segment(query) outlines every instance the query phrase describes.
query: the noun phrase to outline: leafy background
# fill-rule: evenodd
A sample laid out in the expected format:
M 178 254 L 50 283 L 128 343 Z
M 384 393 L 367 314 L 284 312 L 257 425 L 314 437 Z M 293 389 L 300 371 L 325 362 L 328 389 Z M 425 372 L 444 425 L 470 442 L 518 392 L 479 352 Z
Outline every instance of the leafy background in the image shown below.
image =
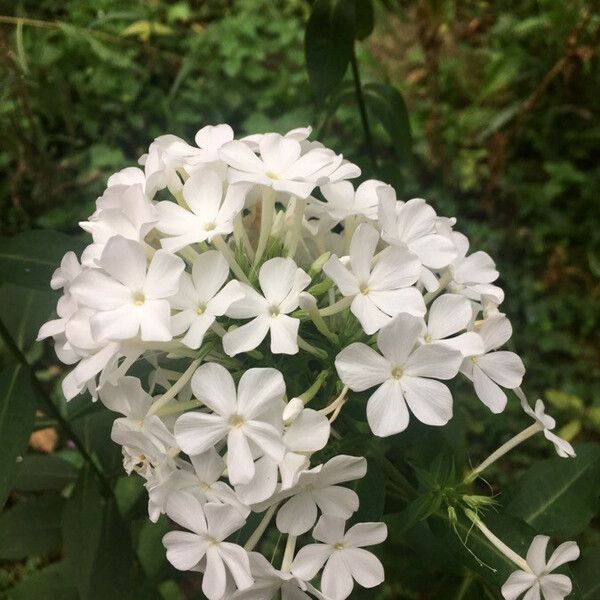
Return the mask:
M 56 298 L 46 285 L 63 252 L 84 244 L 76 222 L 88 216 L 111 171 L 133 164 L 154 137 L 168 131 L 189 139 L 202 124 L 230 122 L 240 134 L 312 124 L 319 139 L 361 165 L 364 176 L 392 182 L 401 198 L 426 197 L 441 214 L 458 216 L 458 228 L 496 259 L 507 298 L 504 307 L 515 327 L 512 345 L 527 365 L 526 390 L 530 398 L 543 397 L 561 426 L 561 434 L 576 444 L 578 459 L 563 462 L 539 436 L 488 473 L 491 490 L 482 481 L 467 491 L 494 497 L 498 504 L 484 513 L 488 526 L 521 553 L 536 532 L 551 534 L 555 542 L 577 538 L 584 552 L 572 569 L 576 598 L 600 599 L 598 522 L 600 461 L 600 346 L 598 336 L 600 305 L 599 151 L 600 123 L 598 119 L 600 18 L 595 1 L 315 0 L 209 0 L 200 2 L 156 0 L 24 0 L 3 4 L 0 20 L 0 215 L 0 334 L 0 440 L 0 595 L 10 599 L 202 598 L 197 578 L 177 574 L 165 562 L 160 538 L 169 526 L 163 518 L 156 526 L 147 521 L 141 480 L 122 476 L 119 451 L 109 438 L 112 415 L 82 397 L 66 406 L 57 386 L 64 371 L 51 350 L 33 342 L 38 328 L 50 315 Z M 511 569 L 461 516 L 452 529 L 447 509 L 461 491 L 457 484 L 468 467 L 527 424 L 515 400 L 501 418 L 488 414 L 466 386 L 455 389 L 456 417 L 443 431 L 414 424 L 404 435 L 360 448 L 369 458 L 369 475 L 359 486 L 362 519 L 386 519 L 392 537 L 380 552 L 389 576 L 380 590 L 356 598 L 433 600 L 499 598 L 498 588 Z M 335 450 L 357 452 L 365 437 L 358 433 Z M 347 407 L 360 415 L 362 398 Z

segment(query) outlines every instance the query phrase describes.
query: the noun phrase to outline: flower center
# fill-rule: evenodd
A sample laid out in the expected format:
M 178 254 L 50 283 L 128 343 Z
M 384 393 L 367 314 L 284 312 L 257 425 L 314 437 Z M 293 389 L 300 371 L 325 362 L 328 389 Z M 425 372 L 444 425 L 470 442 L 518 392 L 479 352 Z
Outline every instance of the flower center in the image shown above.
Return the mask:
M 279 180 L 280 178 L 278 174 L 272 171 L 267 171 L 266 174 L 266 176 L 273 180 Z
M 394 379 L 398 380 L 402 377 L 403 373 L 403 369 L 400 367 L 396 367 L 392 370 L 391 374 Z
M 424 342 L 426 343 L 430 343 L 432 340 L 432 336 L 429 334 L 427 334 L 424 338 Z
M 280 315 L 280 311 L 279 306 L 272 306 L 269 308 L 269 312 L 271 316 L 272 317 L 276 317 Z
M 145 302 L 145 296 L 143 292 L 142 291 L 138 291 L 133 294 L 133 301 L 134 305 L 138 306 L 142 306 Z
M 203 481 L 199 481 L 199 487 L 204 491 L 208 490 L 210 487 L 207 483 Z
M 230 425 L 235 428 L 240 428 L 244 424 L 244 420 L 242 416 L 237 414 L 235 414 L 230 417 L 229 422 Z
M 368 294 L 370 290 L 368 286 L 369 285 L 364 284 L 360 286 L 360 291 L 363 295 L 367 295 Z
M 215 229 L 216 228 L 216 224 L 213 222 L 208 222 L 210 223 L 206 223 L 204 226 L 205 231 L 211 231 Z
M 337 543 L 334 545 L 334 549 L 337 550 L 342 550 L 344 547 L 343 543 Z
M 471 359 L 472 363 L 477 364 L 478 362 L 478 357 L 476 356 L 472 356 Z
M 206 308 L 206 306 L 202 304 L 199 304 L 196 309 L 196 313 L 197 315 L 201 315 L 205 312 Z

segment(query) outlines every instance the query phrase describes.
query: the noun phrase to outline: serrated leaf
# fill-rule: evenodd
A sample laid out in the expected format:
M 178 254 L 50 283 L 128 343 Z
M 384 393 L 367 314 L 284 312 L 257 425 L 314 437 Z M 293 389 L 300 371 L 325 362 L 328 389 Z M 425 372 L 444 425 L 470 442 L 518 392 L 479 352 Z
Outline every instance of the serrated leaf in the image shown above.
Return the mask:
M 5 503 L 17 472 L 17 459 L 26 451 L 29 438 L 33 425 L 36 403 L 29 369 L 20 364 L 15 365 L 9 365 L 0 372 L 0 440 L 2 440 L 2 450 L 0 454 L 0 508 Z
M 49 283 L 54 270 L 58 267 L 63 256 L 67 251 L 72 250 L 79 254 L 83 249 L 84 243 L 76 237 L 53 231 L 34 230 L 22 233 L 10 238 L 0 239 L 0 281 L 45 291 L 49 291 Z
M 316 0 L 314 4 L 307 24 L 305 38 L 305 53 L 307 68 L 311 85 L 316 94 L 317 98 L 321 101 L 336 88 L 343 78 L 353 53 L 355 17 L 354 2 L 346 0 Z
M 0 515 L 0 559 L 9 560 L 19 560 L 31 556 L 39 555 L 57 548 L 61 545 L 61 519 L 64 499 L 57 495 L 46 495 L 20 502 Z
M 24 456 L 22 461 L 18 463 L 17 471 L 13 486 L 14 490 L 27 491 L 52 490 L 61 490 L 67 485 L 76 481 L 79 471 L 73 464 L 53 454 L 49 455 L 39 455 L 32 454 Z
M 557 457 L 535 463 L 521 478 L 510 495 L 511 499 L 506 508 L 507 512 L 519 517 L 538 531 L 548 535 L 555 535 L 568 538 L 577 534 L 585 528 L 598 509 L 598 499 L 600 492 L 598 481 L 600 477 L 600 447 L 593 445 L 580 445 L 576 448 L 578 457 L 571 459 Z

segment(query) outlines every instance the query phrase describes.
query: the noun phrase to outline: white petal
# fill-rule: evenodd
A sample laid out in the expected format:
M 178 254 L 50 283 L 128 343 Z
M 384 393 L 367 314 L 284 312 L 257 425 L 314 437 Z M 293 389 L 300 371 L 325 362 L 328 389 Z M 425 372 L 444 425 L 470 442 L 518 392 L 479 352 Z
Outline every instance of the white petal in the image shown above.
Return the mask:
M 452 417 L 452 397 L 450 391 L 447 386 L 440 382 L 435 380 L 404 375 L 401 381 L 406 400 L 412 413 L 423 423 L 438 426 L 445 425 Z
M 226 587 L 226 573 L 224 564 L 217 546 L 213 545 L 208 548 L 206 555 L 206 566 L 202 582 L 202 590 L 205 596 L 210 600 L 220 600 L 224 595 Z
M 219 153 L 222 159 L 231 166 L 241 171 L 254 172 L 264 172 L 264 166 L 262 162 L 250 148 L 246 143 L 236 140 L 234 140 L 223 145 L 220 149 Z
M 201 454 L 195 455 L 190 455 L 190 460 L 196 474 L 200 480 L 206 483 L 211 484 L 219 479 L 225 468 L 225 463 L 222 457 L 218 454 L 214 448 L 210 448 L 209 450 Z
M 277 463 L 281 461 L 285 453 L 285 447 L 282 442 L 280 433 L 272 426 L 266 423 L 259 421 L 248 421 L 243 428 L 243 433 L 266 454 Z
M 236 493 L 241 501 L 248 505 L 259 503 L 264 501 L 272 496 L 276 490 L 278 469 L 276 463 L 267 456 L 264 456 L 255 462 L 255 475 L 250 483 L 237 485 L 235 489 Z
M 294 318 L 284 314 L 280 314 L 271 318 L 269 322 L 271 340 L 270 347 L 272 354 L 287 354 L 292 355 L 298 353 L 298 345 L 297 341 L 300 322 L 299 319 Z
M 371 261 L 380 238 L 378 231 L 370 225 L 364 223 L 359 225 L 353 235 L 350 246 L 350 261 L 353 273 L 358 280 L 359 284 L 367 284 L 370 275 L 371 267 Z
M 543 433 L 547 440 L 553 444 L 558 455 L 564 458 L 571 457 L 575 457 L 576 453 L 572 445 L 568 442 L 552 432 L 545 429 Z
M 319 519 L 312 533 L 314 539 L 326 544 L 335 545 L 343 541 L 344 540 L 345 524 L 345 520 L 341 517 L 323 514 Z
M 401 432 L 407 428 L 409 420 L 409 414 L 399 381 L 390 378 L 383 383 L 370 397 L 367 404 L 367 419 L 372 432 L 379 437 L 386 437 Z
M 374 545 L 382 543 L 387 537 L 387 526 L 383 523 L 358 523 L 349 529 L 344 538 L 344 542 L 355 547 L 361 547 Z
M 323 272 L 331 279 L 332 279 L 340 291 L 344 296 L 351 296 L 359 293 L 360 292 L 356 277 L 340 260 L 336 255 L 332 255 L 328 260 L 323 267 Z
M 247 552 L 241 547 L 235 544 L 225 542 L 219 545 L 219 552 L 222 558 L 233 578 L 238 589 L 244 589 L 250 587 L 254 581 L 251 574 L 249 560 Z
M 423 320 L 408 314 L 402 313 L 395 317 L 390 323 L 380 330 L 377 339 L 377 345 L 387 360 L 394 366 L 400 366 L 404 364 L 410 353 L 416 343 L 423 326 Z
M 495 382 L 503 387 L 513 389 L 521 385 L 525 369 L 522 360 L 516 354 L 506 351 L 495 351 L 479 357 L 478 362 L 479 367 Z
M 208 534 L 214 539 L 220 542 L 224 540 L 245 525 L 245 520 L 234 507 L 223 504 L 211 503 L 207 503 L 204 507 L 208 527 L 207 528 Z
M 358 294 L 353 298 L 351 305 L 351 311 L 356 317 L 367 335 L 371 335 L 379 330 L 390 321 L 390 317 L 376 306 L 371 299 L 370 295 Z
M 505 409 L 507 401 L 507 397 L 503 390 L 484 373 L 477 365 L 473 365 L 472 376 L 475 391 L 480 400 L 495 414 L 501 413 Z
M 402 247 L 388 247 L 379 257 L 371 273 L 369 280 L 369 288 L 373 290 L 388 290 L 402 288 L 412 285 L 416 282 L 420 274 L 421 268 L 421 264 L 417 256 Z
M 457 256 L 457 251 L 453 242 L 444 236 L 437 234 L 432 234 L 421 237 L 409 243 L 410 250 L 418 255 L 423 264 L 428 267 L 434 269 L 440 269 L 449 265 Z
M 118 281 L 130 289 L 135 291 L 141 289 L 143 284 L 146 273 L 146 257 L 142 246 L 138 243 L 118 235 L 109 239 L 102 253 L 100 260 L 100 264 L 105 271 Z
M 434 300 L 429 310 L 428 325 L 428 334 L 435 340 L 443 339 L 452 335 L 466 328 L 472 317 L 472 310 L 470 302 L 465 298 L 457 294 L 443 294 Z
M 238 408 L 239 414 L 243 415 L 246 419 L 253 419 L 258 417 L 274 405 L 283 400 L 285 393 L 285 384 L 282 374 L 274 368 L 253 368 L 244 372 L 238 384 Z
M 506 343 L 510 338 L 512 334 L 512 327 L 510 322 L 505 316 L 501 316 L 488 319 L 483 322 L 478 332 L 484 340 L 484 345 L 486 352 L 496 349 Z
M 232 304 L 226 312 L 227 315 L 236 319 L 241 319 L 253 317 L 268 311 L 269 304 L 264 297 L 259 294 L 256 290 L 245 284 L 240 284 L 244 295 L 243 299 L 237 301 Z
M 185 491 L 177 494 L 173 494 L 168 500 L 166 510 L 168 516 L 179 525 L 197 534 L 204 534 L 207 530 L 207 525 L 203 509 L 201 504 L 195 497 Z
M 287 296 L 291 289 L 298 268 L 295 262 L 290 258 L 277 257 L 267 261 L 261 266 L 259 274 L 259 283 L 264 296 L 270 304 L 278 306 L 283 299 Z
M 122 284 L 98 270 L 87 270 L 75 279 L 70 288 L 70 292 L 76 299 L 80 303 L 95 309 L 104 310 L 114 309 L 131 302 L 131 290 L 126 286 Z
M 549 559 L 546 565 L 546 571 L 554 571 L 560 566 L 568 562 L 574 561 L 578 559 L 580 555 L 580 551 L 576 542 L 572 541 L 562 543 L 558 546 Z
M 229 480 L 233 485 L 249 483 L 255 475 L 255 468 L 251 451 L 246 437 L 241 428 L 231 428 L 228 435 L 227 442 L 227 463 Z
M 426 312 L 426 307 L 421 293 L 416 287 L 408 287 L 400 289 L 381 291 L 370 291 L 368 296 L 377 307 L 387 314 L 393 317 L 401 313 L 407 313 L 414 316 L 423 317 Z
M 225 334 L 222 339 L 224 351 L 230 356 L 234 356 L 241 352 L 246 352 L 254 349 L 263 341 L 269 331 L 270 319 L 265 315 L 260 315 L 248 323 Z
M 308 544 L 300 549 L 296 555 L 291 567 L 291 572 L 297 577 L 305 581 L 309 581 L 314 578 L 324 565 L 327 560 L 331 555 L 333 551 L 330 545 L 322 544 Z
M 336 369 L 341 380 L 354 391 L 363 391 L 369 388 L 382 383 L 391 376 L 391 368 L 389 362 L 375 351 L 365 344 L 361 343 L 353 343 L 342 350 L 337 356 L 335 360 Z
M 545 600 L 562 600 L 572 592 L 572 582 L 568 576 L 560 574 L 550 574 L 544 576 L 540 579 L 541 589 Z
M 222 189 L 223 185 L 218 175 L 213 171 L 209 169 L 203 169 L 193 172 L 183 186 L 183 196 L 190 209 L 206 223 L 215 221 L 222 198 Z
M 281 174 L 299 158 L 301 153 L 301 147 L 298 141 L 284 137 L 276 133 L 263 134 L 259 142 L 259 148 L 261 156 L 267 168 L 273 171 L 277 174 Z
M 292 497 L 279 509 L 276 519 L 276 525 L 280 532 L 295 535 L 300 535 L 308 531 L 314 524 L 317 518 L 317 507 L 311 495 L 305 492 Z
M 463 357 L 478 356 L 484 353 L 484 348 L 483 341 L 480 335 L 474 332 L 470 331 L 448 339 L 436 341 L 436 343 L 444 345 L 449 348 L 459 351 Z
M 184 331 L 187 327 L 187 334 L 180 340 L 183 344 L 193 349 L 198 349 L 202 344 L 204 336 L 216 319 L 212 314 L 205 313 L 198 316 L 194 311 L 184 311 L 191 314 L 186 315 L 180 313 L 171 319 L 173 333 L 177 335 L 176 330 L 179 323 L 177 317 L 184 315 L 181 319 L 184 323 L 187 321 L 189 325 L 183 327 Z
M 348 488 L 332 485 L 334 486 L 325 487 L 314 491 L 313 496 L 320 510 L 325 514 L 340 517 L 347 519 L 359 508 L 359 500 L 358 496 L 354 490 Z
M 502 587 L 501 590 L 504 600 L 517 600 L 517 598 L 532 586 L 535 581 L 535 576 L 522 570 L 519 570 L 512 573 Z
M 192 569 L 204 556 L 208 547 L 208 544 L 205 539 L 195 534 L 181 531 L 173 531 L 166 534 L 163 538 L 163 543 L 166 549 L 166 556 L 169 562 L 176 568 L 180 570 L 185 571 Z
M 291 450 L 295 452 L 301 452 L 312 453 L 323 448 L 329 439 L 330 427 L 327 417 L 312 409 L 304 409 L 296 418 L 287 430 L 283 438 L 286 446 Z
M 234 280 L 227 283 L 220 292 L 219 292 L 207 303 L 207 310 L 214 315 L 219 316 L 224 315 L 233 303 L 242 300 L 245 296 L 243 289 L 240 283 Z
M 144 293 L 148 299 L 154 299 L 167 298 L 176 294 L 179 287 L 179 280 L 185 268 L 185 264 L 182 259 L 163 250 L 158 250 L 154 255 L 150 264 L 143 288 Z
M 455 377 L 463 360 L 462 354 L 457 351 L 440 344 L 427 344 L 417 348 L 409 357 L 404 366 L 404 372 L 411 377 L 429 377 L 446 380 Z
M 353 588 L 353 580 L 349 570 L 345 562 L 341 552 L 334 552 L 327 562 L 322 574 L 321 585 L 322 592 L 333 600 L 343 600 L 349 596 Z
M 174 432 L 177 443 L 182 450 L 189 454 L 199 454 L 206 451 L 226 436 L 229 429 L 227 421 L 218 415 L 195 412 L 191 412 L 180 416 L 177 420 L 174 427 Z
M 330 459 L 322 468 L 317 478 L 320 487 L 328 486 L 361 478 L 366 474 L 367 468 L 367 463 L 365 457 L 360 457 L 345 455 L 337 455 Z
M 130 303 L 113 310 L 102 311 L 97 313 L 90 318 L 90 327 L 93 338 L 97 341 L 129 339 L 136 336 L 139 330 L 141 318 L 144 314 Z
M 192 267 L 192 277 L 194 285 L 202 301 L 206 302 L 212 298 L 224 284 L 229 274 L 229 267 L 225 259 L 219 251 L 212 250 L 200 254 L 196 259 Z
M 458 282 L 465 283 L 490 283 L 494 281 L 498 278 L 499 274 L 495 267 L 494 262 L 488 254 L 482 251 L 478 251 L 463 259 L 458 266 L 454 270 L 454 277 Z
M 140 336 L 142 341 L 169 341 L 172 339 L 171 324 L 171 316 L 170 305 L 167 300 L 147 300 L 140 309 Z
M 229 417 L 237 411 L 237 398 L 234 381 L 229 372 L 222 365 L 215 363 L 206 363 L 197 369 L 191 379 L 191 387 L 195 397 L 201 401 L 213 411 L 225 417 Z
M 341 552 L 348 568 L 354 580 L 360 585 L 365 588 L 372 588 L 382 583 L 385 578 L 383 566 L 377 557 L 372 553 L 361 548 L 347 548 Z

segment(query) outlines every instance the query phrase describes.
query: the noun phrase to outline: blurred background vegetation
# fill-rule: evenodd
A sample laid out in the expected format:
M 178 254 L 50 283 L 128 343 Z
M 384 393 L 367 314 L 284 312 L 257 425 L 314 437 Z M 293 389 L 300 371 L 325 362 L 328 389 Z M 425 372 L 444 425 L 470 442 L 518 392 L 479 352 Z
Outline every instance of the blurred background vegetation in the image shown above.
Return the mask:
M 375 177 L 394 184 L 399 198 L 426 197 L 441 215 L 456 215 L 458 228 L 472 239 L 472 247 L 487 250 L 497 262 L 507 299 L 503 308 L 514 324 L 513 346 L 527 365 L 526 392 L 546 399 L 568 439 L 596 439 L 600 430 L 600 197 L 600 122 L 598 118 L 600 90 L 600 15 L 596 3 L 582 0 L 390 0 L 374 2 L 373 25 L 368 2 L 357 1 L 357 63 L 365 90 L 369 135 L 365 136 L 350 67 L 336 90 L 326 90 L 327 82 L 310 80 L 303 45 L 311 4 L 302 0 L 18 0 L 0 3 L 0 170 L 0 234 L 8 237 L 29 229 L 49 229 L 75 234 L 78 221 L 89 216 L 110 172 L 135 163 L 153 138 L 169 131 L 190 140 L 201 125 L 229 122 L 239 134 L 312 125 L 317 138 L 362 166 L 364 178 Z M 490 437 L 477 443 L 491 447 L 507 428 L 480 412 L 481 420 L 470 425 Z M 14 571 L 6 571 L 0 590 L 15 578 Z M 323 47 L 323 59 L 335 62 L 336 56 Z M 315 95 L 315 85 L 330 93 L 327 98 Z

